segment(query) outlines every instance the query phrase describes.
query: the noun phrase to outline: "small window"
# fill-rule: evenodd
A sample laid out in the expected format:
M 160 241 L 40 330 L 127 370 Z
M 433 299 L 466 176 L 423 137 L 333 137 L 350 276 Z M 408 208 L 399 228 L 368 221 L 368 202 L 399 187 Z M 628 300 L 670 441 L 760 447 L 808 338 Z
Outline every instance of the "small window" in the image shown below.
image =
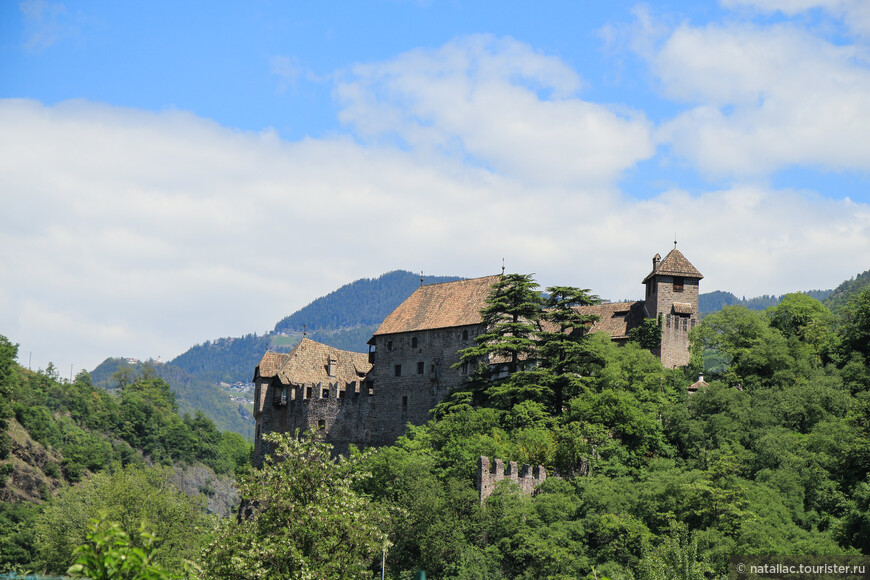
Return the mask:
M 468 370 L 468 364 L 467 362 L 463 362 L 461 366 L 461 373 L 463 374 L 467 374 Z
M 688 327 L 688 318 L 684 317 L 682 319 L 682 329 L 683 331 L 687 331 Z
M 318 429 L 325 429 L 325 420 L 323 419 L 319 419 L 318 422 Z
M 673 282 L 673 292 L 684 292 L 684 278 L 680 277 L 674 277 Z
M 408 396 L 402 396 L 402 407 L 407 407 L 408 405 Z
M 417 365 L 417 374 L 419 375 L 423 375 L 425 370 L 425 363 L 423 362 L 418 362 Z
M 411 338 L 411 347 L 413 348 L 417 348 L 418 346 L 418 339 L 416 336 Z
M 393 341 L 389 340 L 391 341 L 387 341 L 387 349 L 388 351 L 392 351 L 393 349 Z
M 400 377 L 401 375 L 402 368 L 400 364 L 398 364 L 394 366 L 394 374 L 396 377 Z
M 325 398 L 324 399 L 329 397 L 329 389 L 327 388 L 323 388 L 321 394 L 321 398 Z
M 306 387 L 305 392 L 305 397 L 306 399 L 310 399 L 312 396 L 312 387 Z

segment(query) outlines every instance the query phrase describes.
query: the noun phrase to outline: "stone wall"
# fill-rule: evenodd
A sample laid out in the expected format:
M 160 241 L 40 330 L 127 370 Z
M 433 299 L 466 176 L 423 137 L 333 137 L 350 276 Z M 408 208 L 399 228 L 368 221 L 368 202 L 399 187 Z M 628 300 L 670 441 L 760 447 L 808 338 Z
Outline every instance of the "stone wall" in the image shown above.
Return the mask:
M 345 453 L 351 443 L 361 447 L 371 442 L 368 426 L 376 394 L 369 382 L 300 384 L 296 385 L 282 385 L 277 381 L 272 381 L 262 386 L 257 384 L 255 406 L 257 418 L 257 428 L 255 434 L 254 465 L 261 466 L 265 455 L 269 452 L 267 443 L 262 440 L 262 434 L 302 431 L 309 429 L 323 431 L 324 439 L 333 445 L 338 453 Z
M 460 361 L 458 351 L 474 345 L 474 338 L 480 331 L 479 324 L 459 327 L 374 336 L 375 356 L 374 366 L 367 378 L 373 381 L 377 394 L 373 407 L 369 426 L 372 444 L 390 444 L 405 432 L 406 424 L 422 425 L 431 419 L 431 410 L 444 399 L 451 389 L 462 384 L 473 368 L 452 368 Z
M 531 466 L 526 464 L 519 468 L 517 462 L 509 462 L 506 467 L 502 459 L 495 459 L 492 463 L 487 456 L 480 456 L 478 464 L 478 471 L 477 486 L 481 503 L 485 502 L 486 498 L 490 496 L 494 489 L 497 482 L 504 480 L 508 480 L 518 485 L 522 492 L 531 495 L 535 494 L 536 487 L 548 478 L 544 466 L 538 466 L 533 470 Z
M 684 279 L 683 292 L 674 291 L 674 277 L 664 275 L 657 278 L 654 292 L 648 301 L 655 305 L 655 316 L 662 315 L 662 344 L 656 353 L 660 358 L 665 369 L 689 365 L 689 347 L 688 332 L 699 323 L 698 306 L 699 281 L 695 279 Z M 673 307 L 674 303 L 686 303 L 691 305 L 691 314 L 680 314 L 675 312 Z

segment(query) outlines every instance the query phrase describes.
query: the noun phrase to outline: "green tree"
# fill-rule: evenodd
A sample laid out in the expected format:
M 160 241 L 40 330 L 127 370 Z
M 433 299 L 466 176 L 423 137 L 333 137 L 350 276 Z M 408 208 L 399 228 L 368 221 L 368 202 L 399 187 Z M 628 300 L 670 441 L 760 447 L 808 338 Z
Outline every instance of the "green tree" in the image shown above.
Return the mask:
M 49 504 L 37 522 L 37 544 L 42 561 L 48 570 L 55 573 L 64 572 L 73 563 L 75 547 L 86 543 L 89 520 L 99 517 L 101 510 L 110 513 L 112 518 L 129 537 L 134 547 L 145 548 L 138 533 L 143 522 L 157 537 L 152 546 L 154 550 L 153 561 L 169 569 L 181 569 L 184 561 L 196 559 L 203 544 L 206 532 L 211 528 L 210 518 L 205 514 L 202 498 L 192 498 L 176 488 L 170 481 L 172 470 L 165 468 L 137 468 L 130 466 L 110 474 L 102 473 L 92 476 L 76 486 L 64 488 Z
M 470 347 L 459 352 L 462 363 L 488 362 L 492 355 L 499 362 L 503 361 L 509 374 L 516 372 L 520 367 L 521 362 L 533 362 L 536 355 L 536 342 L 534 336 L 540 330 L 538 324 L 543 303 L 540 295 L 537 291 L 538 285 L 531 275 L 511 274 L 501 276 L 492 287 L 486 306 L 481 312 L 484 332 L 475 338 L 476 346 Z
M 600 318 L 595 315 L 582 314 L 577 307 L 600 303 L 600 297 L 590 294 L 590 290 L 561 286 L 547 288 L 547 297 L 541 317 L 550 326 L 540 333 L 539 344 L 539 354 L 542 367 L 554 375 L 550 381 L 552 393 L 550 409 L 554 415 L 562 414 L 564 401 L 578 394 L 582 383 L 577 379 L 586 369 L 588 350 L 584 344 L 588 328 Z
M 66 572 L 74 578 L 84 578 L 90 580 L 168 580 L 173 577 L 157 565 L 153 563 L 155 536 L 143 530 L 139 534 L 141 547 L 133 546 L 128 535 L 117 523 L 107 521 L 107 515 L 104 511 L 99 517 L 91 520 L 88 527 L 89 532 L 86 538 L 87 542 L 75 549 L 76 561 Z
M 225 520 L 218 528 L 215 539 L 203 553 L 203 571 L 208 578 L 226 578 L 299 579 L 304 578 L 337 579 L 366 577 L 386 545 L 386 535 L 379 530 L 386 514 L 379 513 L 376 505 L 354 491 L 354 484 L 369 475 L 359 469 L 360 457 L 332 459 L 330 445 L 314 441 L 310 432 L 300 438 L 287 434 L 270 434 L 263 437 L 273 450 L 262 468 L 251 472 L 240 480 L 239 486 L 244 508 L 241 521 Z
M 866 362 L 870 363 L 870 287 L 850 300 L 842 312 L 843 321 L 840 331 L 844 347 L 847 353 L 858 353 L 862 355 Z

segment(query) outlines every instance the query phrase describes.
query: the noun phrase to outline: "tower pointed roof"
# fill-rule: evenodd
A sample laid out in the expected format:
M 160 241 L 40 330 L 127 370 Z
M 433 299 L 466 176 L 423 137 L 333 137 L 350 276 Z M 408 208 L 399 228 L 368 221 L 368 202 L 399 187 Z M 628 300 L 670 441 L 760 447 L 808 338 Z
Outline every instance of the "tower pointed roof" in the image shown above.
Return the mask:
M 661 262 L 656 269 L 650 272 L 643 280 L 644 284 L 650 280 L 653 276 L 658 275 L 676 276 L 688 278 L 692 278 L 700 280 L 703 276 L 685 257 L 680 251 L 674 247 Z

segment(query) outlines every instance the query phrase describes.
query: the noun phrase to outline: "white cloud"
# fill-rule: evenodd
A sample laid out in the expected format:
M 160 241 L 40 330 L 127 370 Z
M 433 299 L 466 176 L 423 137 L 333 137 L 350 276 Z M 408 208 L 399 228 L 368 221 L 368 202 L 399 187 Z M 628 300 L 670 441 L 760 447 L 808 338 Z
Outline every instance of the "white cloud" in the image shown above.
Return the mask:
M 390 61 L 356 66 L 336 90 L 344 106 L 340 119 L 368 138 L 397 136 L 415 149 L 428 148 L 461 153 L 507 176 L 535 182 L 610 184 L 622 171 L 653 154 L 649 123 L 642 114 L 581 100 L 575 95 L 582 84 L 577 74 L 558 59 L 546 56 L 517 41 L 480 35 L 457 40 L 435 50 L 420 49 L 405 53 Z
M 49 107 L 28 101 L 0 101 L 0 190 L 5 210 L 0 218 L 0 298 L 0 332 L 20 344 L 23 363 L 32 351 L 36 368 L 52 359 L 60 370 L 92 368 L 106 356 L 172 357 L 195 343 L 211 338 L 268 330 L 277 320 L 346 282 L 398 268 L 429 273 L 474 276 L 498 272 L 504 257 L 509 271 L 535 272 L 541 284 L 572 283 L 612 298 L 639 297 L 652 254 L 667 251 L 671 232 L 678 231 L 680 247 L 706 276 L 705 289 L 723 288 L 748 295 L 833 285 L 865 268 L 862 258 L 870 253 L 870 211 L 866 206 L 756 188 L 735 188 L 695 197 L 675 190 L 643 202 L 624 199 L 593 182 L 569 188 L 553 186 L 545 174 L 538 183 L 510 178 L 450 158 L 357 144 L 345 138 L 283 142 L 272 133 L 241 133 L 177 110 L 157 114 L 74 101 Z
M 639 297 L 652 254 L 666 252 L 676 231 L 683 251 L 705 275 L 704 290 L 722 289 L 748 295 L 832 286 L 867 268 L 864 257 L 870 253 L 870 207 L 800 193 L 739 185 L 695 196 L 675 189 L 642 201 L 621 197 L 612 184 L 621 171 L 651 154 L 649 121 L 576 97 L 581 81 L 565 64 L 514 41 L 476 37 L 354 69 L 338 86 L 345 121 L 364 136 L 361 143 L 348 136 L 285 142 L 274 131 L 240 132 L 182 111 L 147 112 L 75 100 L 50 106 L 27 100 L 0 100 L 0 305 L 0 332 L 21 345 L 22 358 L 34 353 L 34 368 L 53 360 L 61 370 L 95 367 L 105 356 L 172 357 L 201 340 L 268 330 L 276 321 L 346 282 L 400 268 L 432 274 L 475 276 L 498 272 L 504 257 L 508 271 L 535 272 L 542 285 L 573 284 L 614 299 Z M 708 77 L 703 54 L 681 58 L 663 48 L 657 62 L 672 96 L 706 103 L 722 116 L 726 107 L 751 109 L 778 66 L 748 61 L 754 71 L 728 70 L 723 63 Z M 666 40 L 702 52 L 704 37 L 717 30 L 685 28 Z M 675 148 L 686 142 L 681 116 L 669 125 Z M 843 65 L 837 71 L 844 84 L 861 85 L 863 76 Z M 773 143 L 765 165 L 787 157 L 785 145 Z M 733 160 L 712 169 L 734 168 L 737 145 L 725 143 L 721 152 Z M 728 74 L 744 89 L 715 88 L 718 75 Z M 677 70 L 696 72 L 696 80 L 667 76 Z M 401 137 L 401 148 L 386 138 L 391 133 Z M 792 88 L 808 84 L 792 75 Z
M 861 50 L 854 46 L 838 46 L 787 23 L 763 27 L 744 23 L 696 27 L 686 24 L 675 29 L 651 57 L 653 72 L 659 77 L 665 96 L 694 105 L 659 128 L 656 136 L 663 142 L 671 144 L 675 153 L 692 161 L 703 171 L 716 175 L 756 176 L 765 175 L 791 165 L 809 165 L 831 170 L 870 170 L 870 144 L 865 137 L 870 129 L 870 68 Z
M 865 0 L 719 0 L 722 5 L 730 9 L 749 8 L 768 13 L 780 12 L 788 16 L 795 16 L 816 9 L 820 9 L 841 20 L 851 31 L 863 36 L 870 34 L 870 4 Z

